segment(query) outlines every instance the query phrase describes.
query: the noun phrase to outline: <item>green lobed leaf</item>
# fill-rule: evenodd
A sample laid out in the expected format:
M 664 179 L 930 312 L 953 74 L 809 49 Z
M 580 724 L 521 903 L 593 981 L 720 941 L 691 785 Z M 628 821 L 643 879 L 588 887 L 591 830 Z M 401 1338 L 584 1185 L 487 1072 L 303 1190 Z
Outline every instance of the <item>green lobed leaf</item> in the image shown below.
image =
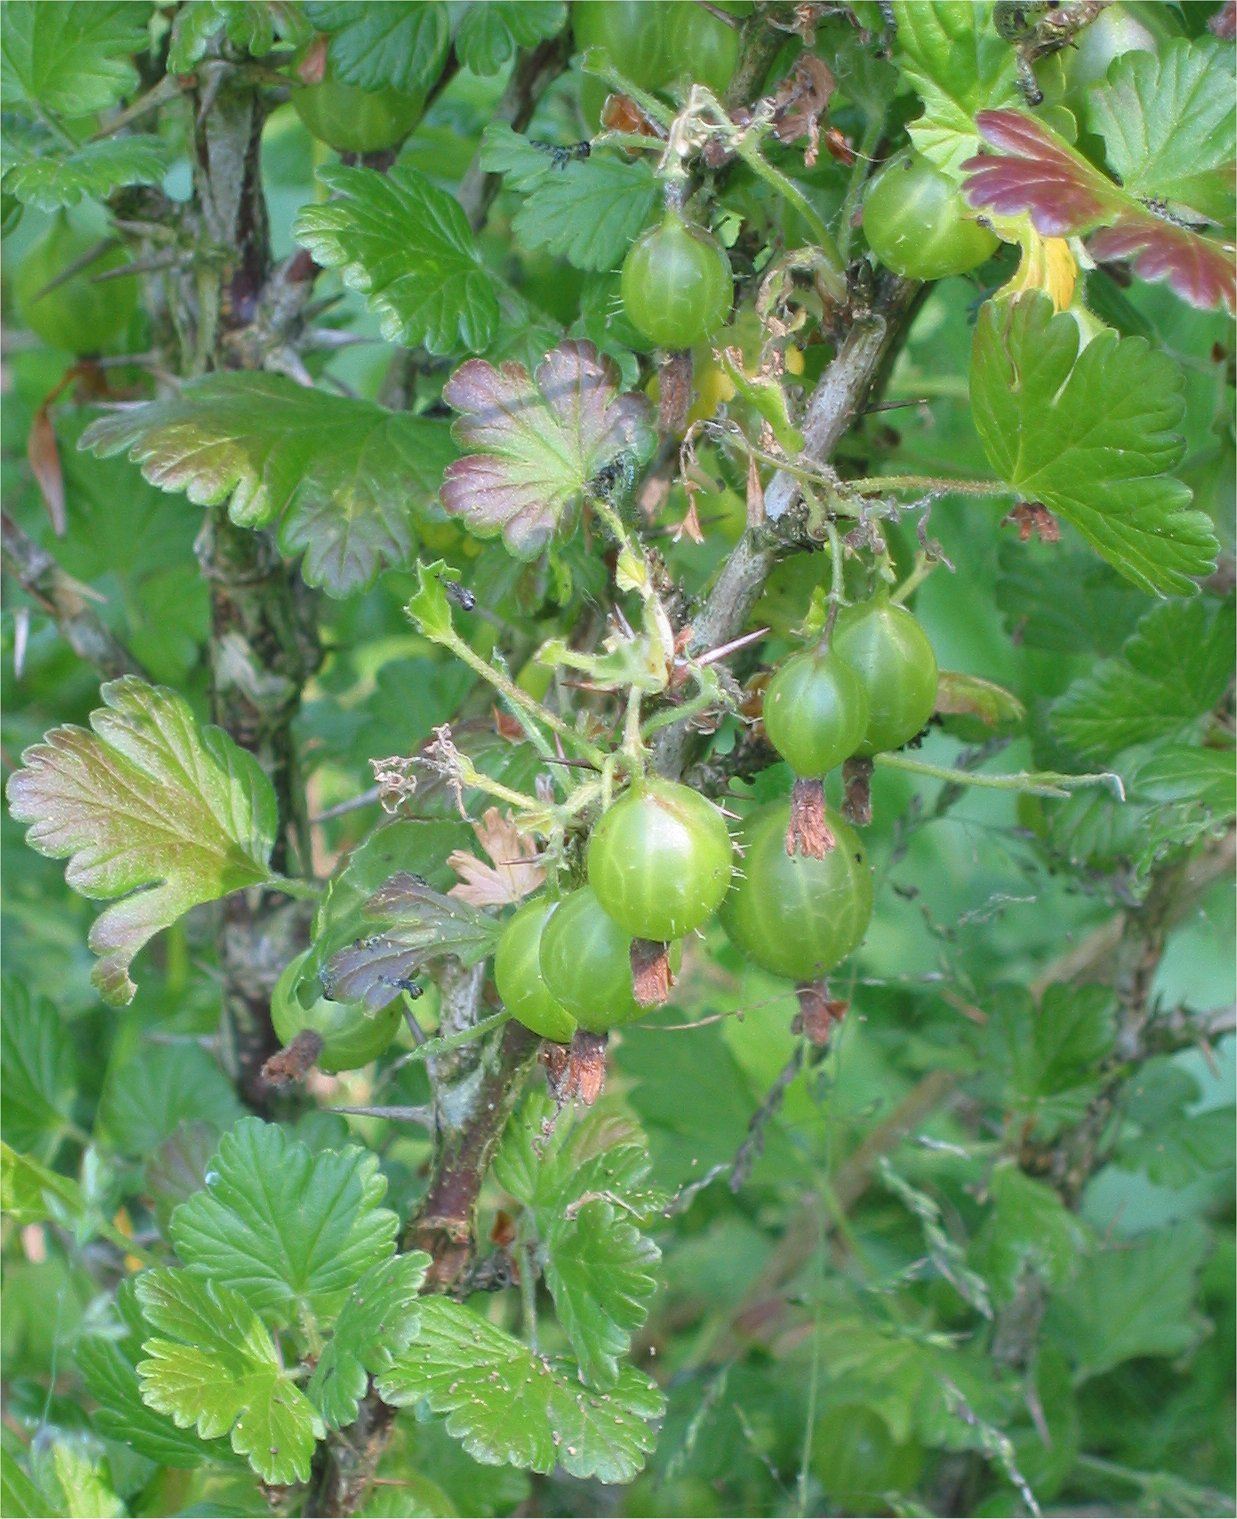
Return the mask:
M 340 80 L 375 92 L 389 86 L 412 94 L 435 81 L 445 60 L 450 42 L 449 8 L 437 0 L 386 0 L 381 4 L 356 5 L 355 0 L 305 0 L 305 16 L 316 29 L 331 34 L 329 57 L 332 69 Z
M 469 3 L 462 8 L 454 40 L 455 52 L 463 67 L 480 76 L 494 75 L 520 48 L 526 48 L 556 35 L 565 25 L 567 9 L 562 0 L 486 0 L 486 3 Z
M 147 1406 L 142 1399 L 136 1365 L 114 1341 L 96 1337 L 82 1340 L 74 1356 L 90 1396 L 97 1404 L 91 1415 L 92 1426 L 104 1437 L 125 1444 L 148 1459 L 173 1468 L 192 1469 L 206 1462 L 231 1462 L 233 1458 L 225 1446 L 205 1442 L 187 1428 L 179 1427 L 170 1417 Z
M 992 1209 L 976 1242 L 973 1257 L 988 1280 L 998 1303 L 1012 1302 L 1022 1273 L 1032 1269 L 1050 1286 L 1058 1286 L 1069 1278 L 1086 1237 L 1080 1222 L 1066 1208 L 1058 1193 L 1050 1186 L 1028 1176 L 1011 1162 L 998 1163 L 988 1184 Z
M 97 1130 L 117 1152 L 136 1157 L 151 1155 L 182 1123 L 203 1122 L 222 1132 L 244 1114 L 233 1087 L 211 1055 L 197 1043 L 169 1045 L 142 1045 L 134 1057 L 110 1069 L 100 1100 L 96 1121 Z
M 169 146 L 151 134 L 114 137 L 87 143 L 68 151 L 42 143 L 36 152 L 30 139 L 6 142 L 5 162 L 2 189 L 22 203 L 47 212 L 74 205 L 87 198 L 101 201 L 119 187 L 160 182 L 172 158 Z
M 444 400 L 461 414 L 452 431 L 461 448 L 477 449 L 449 465 L 440 494 L 444 508 L 482 538 L 501 533 L 507 550 L 519 559 L 532 559 L 542 552 L 554 535 L 569 532 L 588 486 L 600 473 L 626 455 L 645 456 L 652 443 L 645 397 L 621 392 L 618 368 L 589 342 L 569 340 L 550 351 L 531 377 L 523 366 L 509 362 L 498 368 L 480 359 L 469 360 L 456 370 L 443 389 Z
M 369 1375 L 385 1372 L 416 1337 L 420 1326 L 420 1288 L 431 1258 L 423 1252 L 409 1252 L 378 1263 L 366 1272 L 346 1301 L 306 1390 L 329 1427 L 340 1429 L 355 1420 L 358 1403 L 366 1390 Z
M 280 544 L 288 554 L 305 554 L 302 572 L 307 582 L 340 597 L 367 586 L 385 564 L 403 564 L 412 552 L 417 514 L 432 501 L 454 451 L 445 422 L 391 412 L 369 402 L 309 389 L 277 374 L 220 373 L 187 382 L 177 394 L 99 418 L 83 435 L 78 446 L 106 458 L 126 451 L 149 482 L 166 491 L 184 491 L 195 505 L 212 505 L 228 500 L 231 519 L 245 527 L 262 527 L 280 520 Z
M 1208 573 L 1218 547 L 1207 515 L 1191 508 L 1189 488 L 1168 474 L 1181 460 L 1184 446 L 1178 432 L 1184 413 L 1181 370 L 1166 356 L 1153 351 L 1144 340 L 1103 332 L 1079 352 L 1079 328 L 1071 315 L 1055 314 L 1047 297 L 1038 294 L 984 303 L 976 326 L 970 384 L 974 421 L 992 468 L 1027 499 L 1041 503 L 1073 524 L 1111 564 L 1134 583 L 1153 593 L 1192 593 L 1192 577 Z
M 0 1209 L 20 1226 L 52 1220 L 70 1226 L 78 1224 L 85 1215 L 86 1205 L 80 1184 L 75 1180 L 52 1170 L 31 1156 L 18 1153 L 6 1142 L 0 1141 Z
M 1123 1094 L 1123 1116 L 1131 1131 L 1123 1134 L 1114 1158 L 1123 1169 L 1144 1171 L 1154 1183 L 1180 1189 L 1207 1175 L 1231 1169 L 1234 1163 L 1234 1114 L 1232 1106 L 1195 1111 L 1200 1094 L 1198 1083 L 1169 1057 L 1147 1061 L 1130 1080 Z
M 993 23 L 991 0 L 891 0 L 896 29 L 893 61 L 924 102 L 924 112 L 908 125 L 915 148 L 940 169 L 955 175 L 964 159 L 978 150 L 979 142 L 974 120 L 978 111 L 1019 104 L 1014 50 L 1000 38 Z
M 1224 693 L 1229 679 L 1235 628 L 1232 603 L 1217 608 L 1199 599 L 1155 605 L 1144 615 L 1116 658 L 1106 660 L 1075 681 L 1052 708 L 1051 727 L 1074 752 L 1090 758 L 1109 758 L 1134 745 L 1194 735 Z
M 9 1519 L 45 1519 L 53 1513 L 53 1506 L 6 1446 L 0 1449 L 0 1511 Z
M 486 349 L 497 335 L 500 314 L 496 288 L 480 259 L 474 235 L 458 202 L 414 167 L 401 163 L 383 175 L 372 169 L 328 165 L 319 171 L 319 179 L 333 196 L 328 202 L 303 206 L 293 226 L 293 235 L 324 268 L 340 268 L 346 285 L 363 293 L 379 318 L 384 338 L 410 346 L 424 345 L 433 355 Z M 378 8 L 383 12 L 400 8 L 392 3 Z
M 379 1204 L 387 1188 L 375 1154 L 354 1147 L 313 1153 L 274 1124 L 246 1117 L 223 1136 L 203 1189 L 177 1208 L 171 1218 L 171 1236 L 178 1255 L 193 1274 L 221 1284 L 242 1297 L 270 1324 L 280 1326 L 303 1320 L 327 1324 L 339 1313 L 365 1272 L 393 1254 L 399 1219 Z
M 480 164 L 489 171 L 503 174 L 509 186 L 522 194 L 511 225 L 519 241 L 528 249 L 544 248 L 582 270 L 600 272 L 617 269 L 636 235 L 646 226 L 658 196 L 658 183 L 650 166 L 642 160 L 631 161 L 599 152 L 558 165 L 547 150 L 537 147 L 504 123 L 492 123 L 483 134 Z
M 630 1366 L 624 1369 L 616 1385 L 606 1394 L 592 1393 L 579 1384 L 570 1365 L 550 1361 L 466 1307 L 440 1298 L 429 1298 L 422 1305 L 422 1330 L 416 1342 L 377 1383 L 382 1398 L 398 1407 L 425 1400 L 433 1412 L 446 1415 L 446 1428 L 476 1460 L 489 1464 L 509 1463 L 547 1474 L 558 1464 L 572 1476 L 608 1483 L 627 1483 L 641 1470 L 654 1438 L 650 1424 L 664 1412 L 664 1398 L 653 1382 Z
M 1112 990 L 1102 985 L 1058 985 L 1048 988 L 1037 1010 L 1025 989 L 1011 986 L 999 989 L 991 1004 L 985 1034 L 985 1073 L 1002 1083 L 1006 1104 L 1047 1136 L 1082 1115 L 1099 1079 L 1101 1065 L 1114 1043 Z
M 91 713 L 91 731 L 72 725 L 51 730 L 43 742 L 26 750 L 6 789 L 13 817 L 29 826 L 27 844 L 50 858 L 69 858 L 65 879 L 72 888 L 93 899 L 123 899 L 103 912 L 91 928 L 88 944 L 101 958 L 91 978 L 106 1002 L 129 1003 L 136 989 L 128 970 L 135 955 L 153 936 L 195 906 L 265 880 L 276 827 L 274 790 L 256 760 L 220 729 L 198 723 L 184 698 L 128 675 L 100 687 L 105 706 Z
M 77 1058 L 66 1021 L 51 1001 L 33 997 L 24 986 L 6 977 L 3 992 L 3 1016 L 0 1020 L 0 1080 L 3 1088 L 2 1137 L 18 1151 L 30 1152 L 45 1162 L 53 1159 L 69 1122 L 78 1077 Z
M 997 551 L 1000 571 L 995 594 L 1009 635 L 1019 644 L 1057 654 L 1114 654 L 1147 607 L 1141 593 L 1109 566 L 1082 549 L 1070 553 L 1063 544 L 1039 546 L 1005 538 Z
M 546 1282 L 583 1378 L 592 1388 L 612 1388 L 621 1376 L 619 1360 L 628 1353 L 633 1333 L 645 1323 L 658 1284 L 654 1273 L 661 1251 L 609 1202 L 596 1199 L 576 1207 L 573 1213 L 562 1218 L 544 1239 Z
M 132 56 L 147 46 L 147 25 L 151 8 L 139 0 L 65 0 L 50 5 L 41 0 L 9 0 L 4 9 L 5 22 L 0 40 L 0 84 L 9 108 L 25 103 L 65 117 L 78 118 L 108 109 L 137 86 L 138 78 Z
M 1138 196 L 1173 201 L 1222 224 L 1232 220 L 1234 200 L 1234 160 L 1237 156 L 1237 128 L 1232 107 L 1234 88 L 1232 48 L 1213 37 L 1171 39 L 1157 52 L 1129 51 L 1115 60 L 1104 82 L 1087 93 L 1087 118 L 1090 129 L 1104 138 L 1107 161 L 1127 191 Z
M 49 1428 L 32 1442 L 29 1458 L 32 1478 L 48 1503 L 50 1511 L 70 1519 L 117 1519 L 127 1513 L 126 1506 L 116 1491 L 106 1455 L 100 1442 L 91 1433 Z
M 661 1253 L 636 1225 L 646 1199 L 642 1187 L 650 1167 L 647 1145 L 639 1130 L 627 1120 L 593 1112 L 580 1122 L 558 1112 L 546 1094 L 532 1094 L 508 1126 L 492 1169 L 496 1182 L 531 1211 L 544 1262 L 545 1280 L 585 1382 L 598 1389 L 612 1386 L 619 1376 L 619 1358 L 627 1353 L 632 1335 L 644 1322 L 657 1286 L 655 1271 Z
M 189 1271 L 160 1268 L 142 1274 L 136 1288 L 145 1319 L 158 1334 L 143 1344 L 146 1357 L 137 1367 L 143 1401 L 151 1408 L 170 1417 L 180 1429 L 194 1428 L 204 1440 L 230 1435 L 233 1449 L 248 1458 L 254 1470 L 267 1482 L 285 1484 L 307 1481 L 315 1442 L 325 1436 L 325 1428 L 315 1408 L 281 1364 L 276 1345 L 247 1300 L 220 1281 L 198 1281 Z
M 174 17 L 167 63 L 168 74 L 186 74 L 203 58 L 213 37 L 222 30 L 237 49 L 256 57 L 265 56 L 273 47 L 277 30 L 275 13 L 269 0 L 188 0 L 179 6 Z
M 1202 1327 L 1195 1312 L 1197 1276 L 1209 1249 L 1207 1230 L 1196 1220 L 1185 1220 L 1133 1247 L 1127 1244 L 1096 1251 L 1081 1263 L 1076 1279 L 1048 1308 L 1047 1332 L 1072 1360 L 1079 1379 L 1090 1379 L 1134 1357 L 1179 1355 L 1196 1343 Z
M 210 1163 L 218 1147 L 219 1131 L 214 1123 L 199 1120 L 179 1123 L 149 1154 L 144 1169 L 144 1187 L 153 1203 L 158 1228 L 164 1239 L 170 1239 L 170 1220 L 175 1208 L 204 1186 Z

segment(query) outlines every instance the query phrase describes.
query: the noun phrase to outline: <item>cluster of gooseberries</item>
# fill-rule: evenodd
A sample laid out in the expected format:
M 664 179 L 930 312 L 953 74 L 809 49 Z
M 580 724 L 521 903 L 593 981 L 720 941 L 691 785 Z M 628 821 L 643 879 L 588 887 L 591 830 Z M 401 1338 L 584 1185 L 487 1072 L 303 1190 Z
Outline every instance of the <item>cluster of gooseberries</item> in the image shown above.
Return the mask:
M 862 942 L 874 906 L 871 877 L 858 833 L 841 816 L 824 809 L 829 848 L 817 853 L 791 846 L 792 802 L 766 803 L 746 819 L 735 841 L 718 806 L 682 783 L 646 774 L 633 782 L 592 827 L 585 854 L 587 882 L 559 898 L 545 893 L 523 904 L 507 923 L 496 948 L 493 978 L 505 1009 L 535 1034 L 558 1044 L 570 1043 L 578 1029 L 598 1036 L 645 1015 L 652 999 L 642 995 L 633 968 L 633 945 L 668 946 L 668 966 L 677 970 L 681 940 L 719 914 L 726 934 L 753 964 L 801 984 L 819 981 Z M 930 641 L 912 614 L 883 595 L 843 610 L 821 643 L 793 654 L 774 672 L 763 699 L 766 737 L 801 783 L 816 784 L 843 761 L 901 747 L 921 730 L 934 710 L 938 672 Z M 307 956 L 302 954 L 285 969 L 271 1005 L 276 1032 L 286 1045 L 307 1032 L 315 1036 L 314 1063 L 329 1072 L 358 1068 L 383 1053 L 401 1021 L 396 1003 L 372 1017 L 359 1006 L 319 999 L 307 1008 L 296 994 Z
M 860 944 L 872 912 L 872 882 L 858 833 L 838 815 L 826 814 L 832 846 L 820 856 L 787 850 L 791 802 L 768 803 L 745 820 L 739 840 L 742 869 L 722 814 L 714 804 L 681 783 L 646 776 L 638 780 L 605 812 L 590 834 L 586 852 L 587 882 L 558 901 L 543 895 L 523 905 L 506 926 L 495 959 L 495 983 L 506 1008 L 532 1031 L 552 1041 L 567 1042 L 578 1028 L 601 1035 L 644 1014 L 632 972 L 632 941 L 673 942 L 704 926 L 717 912 L 730 938 L 753 964 L 800 983 L 819 980 Z M 936 703 L 937 666 L 930 643 L 913 614 L 883 596 L 841 612 L 825 645 L 796 653 L 777 670 L 765 692 L 764 719 L 768 739 L 799 779 L 816 781 L 845 760 L 900 747 L 922 730 Z

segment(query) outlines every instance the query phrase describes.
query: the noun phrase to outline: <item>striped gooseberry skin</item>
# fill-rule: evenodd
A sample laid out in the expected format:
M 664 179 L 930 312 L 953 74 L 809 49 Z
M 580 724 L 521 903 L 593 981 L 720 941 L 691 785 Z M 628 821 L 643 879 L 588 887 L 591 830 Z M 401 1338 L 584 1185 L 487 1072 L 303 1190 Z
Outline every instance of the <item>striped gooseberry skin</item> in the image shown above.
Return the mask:
M 636 1002 L 630 958 L 632 936 L 604 912 L 591 887 L 582 887 L 562 899 L 542 930 L 538 959 L 542 980 L 551 997 L 585 1030 L 600 1034 L 642 1015 L 645 1010 Z
M 785 838 L 790 818 L 789 802 L 774 802 L 752 814 L 742 829 L 741 841 L 745 846 L 741 873 L 722 908 L 721 919 L 729 937 L 748 959 L 774 974 L 799 982 L 815 981 L 829 972 L 861 943 L 871 918 L 873 902 L 872 878 L 859 837 L 840 817 L 830 811 L 826 818 L 837 844 L 823 859 L 786 852 Z
M 647 777 L 633 784 L 605 813 L 590 835 L 587 856 L 589 882 L 605 912 L 633 936 L 654 941 L 674 941 L 704 924 L 717 911 L 730 885 L 734 860 L 732 843 L 722 813 L 703 796 L 680 783 Z
M 820 778 L 857 751 L 865 736 L 868 719 L 868 704 L 863 682 L 857 671 L 829 651 L 814 649 L 797 654 L 780 666 L 769 682 L 763 701 L 763 722 L 770 742 L 798 777 Z
M 905 608 L 882 597 L 847 608 L 839 615 L 832 636 L 833 654 L 854 668 L 860 676 L 867 697 L 868 719 L 863 740 L 855 752 L 864 757 L 899 748 L 920 732 L 935 710 L 939 668 L 930 642 L 920 623 Z
M 646 231 L 632 244 L 622 265 L 620 288 L 627 317 L 643 336 L 660 348 L 680 351 L 714 334 L 725 323 L 733 301 L 733 277 L 727 255 L 719 242 L 702 228 L 686 223 L 678 213 L 668 211 L 662 222 Z
M 495 982 L 504 1007 L 523 1025 L 542 1037 L 561 1043 L 570 1043 L 576 1028 L 576 1021 L 551 995 L 542 976 L 539 963 L 542 933 L 559 904 L 542 896 L 524 904 L 506 925 L 495 954 L 494 967 Z

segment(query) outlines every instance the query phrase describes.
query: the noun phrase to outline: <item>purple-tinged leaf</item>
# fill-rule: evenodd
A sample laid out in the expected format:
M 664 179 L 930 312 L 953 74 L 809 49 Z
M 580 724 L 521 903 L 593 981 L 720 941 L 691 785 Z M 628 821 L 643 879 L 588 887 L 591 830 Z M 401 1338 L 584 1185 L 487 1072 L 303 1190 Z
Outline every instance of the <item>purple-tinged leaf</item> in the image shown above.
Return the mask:
M 1084 232 L 1110 218 L 1120 204 L 1120 191 L 1043 123 L 1012 110 L 981 111 L 976 120 L 983 138 L 994 146 L 1006 150 L 1006 155 L 981 155 L 966 160 L 960 167 L 969 174 L 963 190 L 971 206 L 1013 216 L 1028 211 L 1037 230 L 1044 236 L 1064 236 Z
M 1164 219 L 1106 177 L 1040 121 L 1011 110 L 981 112 L 975 120 L 985 140 L 1006 153 L 979 155 L 961 165 L 968 174 L 963 193 L 973 207 L 1012 216 L 1026 212 L 1042 236 L 1087 236 L 1090 253 L 1098 260 L 1129 258 L 1140 278 L 1165 282 L 1183 301 L 1200 308 L 1234 307 L 1235 277 L 1232 250 L 1180 224 Z
M 264 881 L 277 824 L 274 790 L 255 759 L 218 728 L 199 725 L 186 702 L 173 692 L 130 676 L 103 685 L 100 693 L 105 705 L 91 713 L 91 731 L 71 724 L 52 730 L 41 743 L 27 749 L 7 788 L 13 818 L 30 825 L 26 842 L 50 858 L 68 858 L 66 881 L 85 897 L 117 901 L 98 917 L 89 935 L 89 948 L 102 957 L 91 978 L 105 1001 L 121 1005 L 131 1001 L 136 989 L 128 973 L 133 957 L 152 936 L 194 906 Z
M 418 512 L 432 501 L 453 450 L 445 421 L 390 412 L 372 403 L 304 387 L 281 375 L 222 371 L 186 383 L 178 393 L 111 413 L 91 424 L 78 444 L 103 458 L 127 452 L 149 482 L 166 491 L 183 491 L 192 503 L 206 505 L 227 501 L 233 522 L 259 528 L 279 521 L 281 546 L 290 554 L 303 554 L 302 577 L 339 597 L 366 587 L 385 565 L 405 563 L 413 550 Z
M 619 393 L 618 368 L 588 341 L 564 341 L 547 355 L 532 378 L 521 364 L 506 363 L 498 367 L 477 358 L 464 363 L 444 386 L 443 398 L 461 414 L 452 431 L 460 446 L 479 450 L 449 465 L 440 496 L 443 506 L 482 538 L 501 533 L 510 552 L 520 559 L 534 559 L 555 534 L 570 529 L 588 483 L 623 454 L 644 455 L 652 444 L 648 405 L 643 396 Z
M 1237 303 L 1237 270 L 1230 252 L 1214 241 L 1148 213 L 1138 219 L 1124 218 L 1116 225 L 1099 229 L 1088 241 L 1089 252 L 1099 261 L 1129 259 L 1137 275 L 1150 282 L 1164 281 L 1187 303 L 1202 310 L 1224 307 L 1231 312 Z
M 502 929 L 497 920 L 458 898 L 444 896 L 415 876 L 404 871 L 392 877 L 365 903 L 364 916 L 381 927 L 332 956 L 322 976 L 324 995 L 333 1000 L 364 1003 L 371 1012 L 383 1009 L 427 961 L 451 954 L 465 965 L 474 964 L 491 951 Z

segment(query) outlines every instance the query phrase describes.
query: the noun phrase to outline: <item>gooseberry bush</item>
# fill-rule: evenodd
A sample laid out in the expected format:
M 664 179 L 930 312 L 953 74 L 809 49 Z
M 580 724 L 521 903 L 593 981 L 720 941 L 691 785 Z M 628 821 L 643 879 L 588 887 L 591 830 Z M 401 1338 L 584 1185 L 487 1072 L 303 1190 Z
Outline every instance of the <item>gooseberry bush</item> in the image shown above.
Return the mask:
M 3 1016 L 4 1513 L 18 1515 L 1218 1514 L 1233 1511 L 1233 586 L 1233 4 L 526 0 L 9 0 L 0 19 L 4 95 L 6 992 Z

